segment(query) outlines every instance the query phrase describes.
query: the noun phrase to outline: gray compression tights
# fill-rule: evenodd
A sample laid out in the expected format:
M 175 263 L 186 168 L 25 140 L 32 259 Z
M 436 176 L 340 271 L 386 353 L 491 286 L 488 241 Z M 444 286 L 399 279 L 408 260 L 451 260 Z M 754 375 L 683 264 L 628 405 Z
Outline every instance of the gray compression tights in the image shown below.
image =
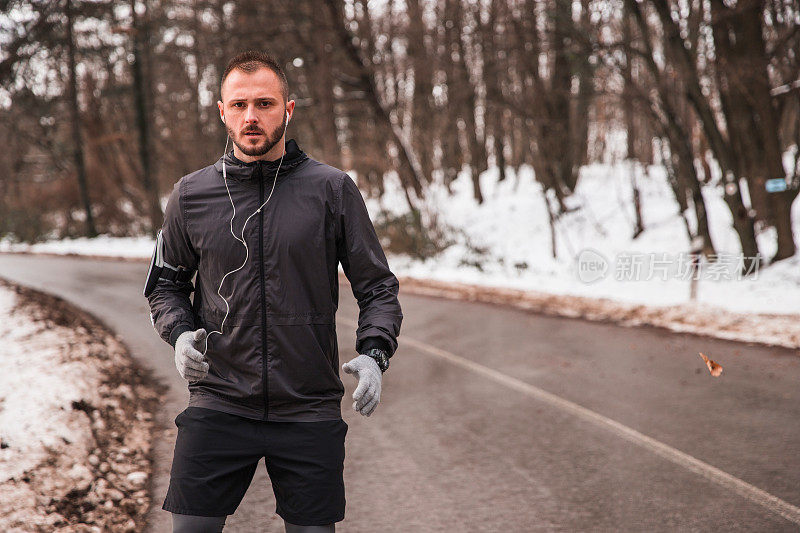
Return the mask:
M 206 517 L 173 513 L 173 533 L 222 533 L 227 516 L 217 517 Z M 292 524 L 284 521 L 286 533 L 335 533 L 335 524 L 331 524 L 322 526 L 305 526 Z
M 172 513 L 173 523 L 173 533 L 221 533 L 225 524 L 227 516 L 213 517 L 198 516 Z
M 284 520 L 285 528 L 286 533 L 335 533 L 335 524 L 333 523 L 321 526 L 317 525 L 308 526 L 292 524 Z

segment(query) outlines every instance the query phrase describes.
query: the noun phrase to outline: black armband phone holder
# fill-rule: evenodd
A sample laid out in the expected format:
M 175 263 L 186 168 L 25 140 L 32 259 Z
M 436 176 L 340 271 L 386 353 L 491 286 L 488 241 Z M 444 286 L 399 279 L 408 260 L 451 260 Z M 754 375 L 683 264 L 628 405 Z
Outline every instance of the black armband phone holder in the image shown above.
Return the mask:
M 162 230 L 159 230 L 146 281 L 143 293 L 145 297 L 149 296 L 155 288 L 160 278 L 177 283 L 185 283 L 190 282 L 194 274 L 194 270 L 187 269 L 180 265 L 176 267 L 164 261 L 163 249 L 164 245 L 162 234 Z

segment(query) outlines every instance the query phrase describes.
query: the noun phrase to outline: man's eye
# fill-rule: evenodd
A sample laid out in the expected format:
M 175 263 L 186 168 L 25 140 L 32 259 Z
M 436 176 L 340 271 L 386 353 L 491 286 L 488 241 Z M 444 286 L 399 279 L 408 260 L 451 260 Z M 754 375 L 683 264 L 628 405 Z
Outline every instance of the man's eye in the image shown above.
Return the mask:
M 232 105 L 235 107 L 240 107 L 244 104 L 241 102 L 237 102 Z
M 269 102 L 261 102 L 262 107 L 263 106 L 268 106 L 272 104 Z

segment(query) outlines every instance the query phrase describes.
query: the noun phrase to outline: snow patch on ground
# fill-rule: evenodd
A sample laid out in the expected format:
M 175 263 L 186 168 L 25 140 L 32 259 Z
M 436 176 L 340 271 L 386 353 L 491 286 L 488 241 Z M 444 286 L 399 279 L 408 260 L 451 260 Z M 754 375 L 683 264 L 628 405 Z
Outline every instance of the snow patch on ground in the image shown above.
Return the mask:
M 7 238 L 0 240 L 0 252 L 48 253 L 62 255 L 90 255 L 129 258 L 151 258 L 154 246 L 154 239 L 148 236 L 134 237 L 113 237 L 105 235 L 101 235 L 95 238 L 79 238 L 47 241 L 35 244 L 17 243 Z
M 63 344 L 79 342 L 79 335 L 64 328 L 47 328 L 24 314 L 13 312 L 18 297 L 13 291 L 0 287 L 0 335 L 3 339 L 3 354 L 0 360 L 0 435 L 3 447 L 0 451 L 0 482 L 20 476 L 43 460 L 51 453 L 74 453 L 87 455 L 91 437 L 90 423 L 85 414 L 72 408 L 72 402 L 94 396 L 98 377 L 96 369 L 87 361 L 65 361 L 60 354 Z
M 0 280 L 0 333 L 3 339 L 3 349 L 0 353 L 0 532 L 48 531 L 140 531 L 150 502 L 147 486 L 151 471 L 150 448 L 158 391 L 132 363 L 130 355 L 116 337 L 92 318 L 57 298 Z

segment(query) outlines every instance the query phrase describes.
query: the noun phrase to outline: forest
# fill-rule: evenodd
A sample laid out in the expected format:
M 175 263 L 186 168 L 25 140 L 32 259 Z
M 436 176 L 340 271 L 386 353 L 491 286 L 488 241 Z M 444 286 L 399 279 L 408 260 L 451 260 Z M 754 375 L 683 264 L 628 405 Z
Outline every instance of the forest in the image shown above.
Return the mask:
M 640 166 L 663 165 L 689 241 L 707 257 L 716 253 L 703 193 L 722 191 L 743 256 L 757 258 L 761 233 L 775 242 L 769 264 L 796 255 L 798 242 L 792 231 L 792 205 L 800 189 L 800 4 L 795 0 L 434 0 L 305 0 L 245 1 L 205 0 L 57 1 L 5 0 L 0 11 L 0 203 L 0 235 L 24 242 L 103 234 L 115 236 L 152 235 L 161 227 L 164 197 L 179 178 L 221 157 L 226 136 L 216 108 L 221 74 L 229 58 L 240 50 L 263 49 L 282 61 L 298 114 L 286 133 L 314 158 L 354 173 L 364 196 L 381 196 L 386 176 L 394 174 L 402 184 L 408 216 L 396 219 L 393 234 L 419 234 L 409 245 L 419 248 L 436 236 L 436 215 L 420 206 L 431 183 L 448 187 L 464 171 L 469 176 L 475 203 L 485 200 L 479 176 L 489 168 L 498 168 L 501 180 L 513 178 L 524 165 L 533 169 L 552 224 L 574 207 L 567 201 L 578 185 L 582 166 L 616 157 Z M 633 237 L 645 230 L 637 201 Z M 636 177 L 630 178 L 634 201 L 638 198 Z

